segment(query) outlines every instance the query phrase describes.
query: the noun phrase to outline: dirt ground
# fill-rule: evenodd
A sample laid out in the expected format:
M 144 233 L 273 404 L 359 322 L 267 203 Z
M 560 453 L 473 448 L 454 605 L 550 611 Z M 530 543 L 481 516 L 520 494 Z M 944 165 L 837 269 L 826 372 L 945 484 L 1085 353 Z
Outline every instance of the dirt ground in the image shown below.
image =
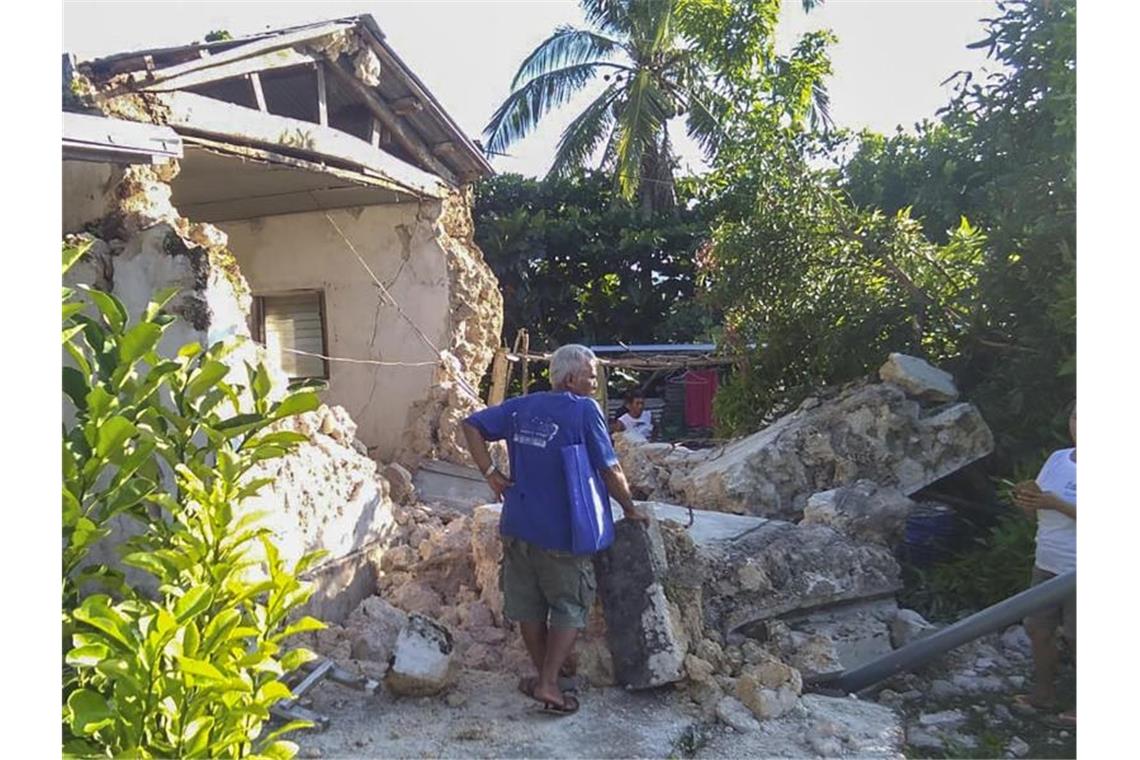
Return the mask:
M 875 703 L 808 695 L 798 707 L 781 719 L 761 722 L 761 730 L 743 734 L 721 724 L 699 720 L 684 695 L 670 687 L 645 692 L 628 692 L 620 688 L 584 689 L 579 695 L 582 706 L 576 715 L 560 717 L 541 714 L 538 704 L 516 691 L 516 678 L 505 674 L 463 670 L 454 689 L 444 696 L 417 699 L 395 698 L 382 689 L 372 697 L 326 681 L 312 691 L 310 708 L 329 716 L 332 724 L 323 733 L 303 732 L 292 735 L 303 758 L 435 758 L 466 757 L 621 758 L 804 757 L 816 755 L 810 742 L 822 735 L 838 741 L 844 756 L 902 758 L 902 729 L 896 713 Z

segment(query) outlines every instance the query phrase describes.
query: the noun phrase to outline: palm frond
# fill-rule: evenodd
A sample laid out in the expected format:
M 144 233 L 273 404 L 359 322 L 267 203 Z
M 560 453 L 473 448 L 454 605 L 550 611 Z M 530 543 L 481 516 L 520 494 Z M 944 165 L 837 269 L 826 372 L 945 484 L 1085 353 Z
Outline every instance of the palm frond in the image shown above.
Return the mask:
M 812 128 L 826 133 L 834 129 L 835 124 L 830 112 L 830 96 L 825 83 L 818 81 L 812 87 L 812 104 L 809 116 Z
M 802 6 L 805 13 L 809 13 L 815 8 L 823 4 L 824 0 L 802 0 Z
M 572 121 L 563 132 L 558 145 L 556 155 L 547 176 L 564 176 L 573 170 L 582 166 L 592 157 L 601 141 L 609 135 L 615 118 L 613 105 L 625 89 L 616 83 L 608 88 Z
M 543 115 L 568 101 L 573 95 L 584 87 L 597 72 L 599 63 L 584 63 L 550 71 L 535 77 L 509 95 L 492 116 L 484 132 L 488 150 L 501 151 L 533 130 Z
M 630 30 L 629 8 L 630 0 L 579 0 L 579 5 L 583 9 L 586 18 L 589 23 L 608 33 L 627 35 Z
M 632 200 L 636 194 L 640 183 L 641 161 L 647 147 L 656 141 L 670 114 L 670 105 L 666 96 L 658 89 L 650 71 L 641 69 L 630 83 L 626 100 L 618 119 L 617 129 L 618 135 L 615 158 L 615 174 L 620 193 L 628 200 Z
M 622 47 L 618 41 L 595 32 L 566 25 L 557 28 L 554 33 L 539 45 L 521 64 L 511 84 L 511 90 L 516 89 L 523 83 L 537 76 L 559 68 L 605 60 Z
M 686 124 L 687 132 L 698 144 L 707 159 L 711 159 L 718 149 L 724 137 L 724 126 L 730 105 L 724 97 L 711 88 L 698 83 L 690 87 L 685 94 L 688 111 Z

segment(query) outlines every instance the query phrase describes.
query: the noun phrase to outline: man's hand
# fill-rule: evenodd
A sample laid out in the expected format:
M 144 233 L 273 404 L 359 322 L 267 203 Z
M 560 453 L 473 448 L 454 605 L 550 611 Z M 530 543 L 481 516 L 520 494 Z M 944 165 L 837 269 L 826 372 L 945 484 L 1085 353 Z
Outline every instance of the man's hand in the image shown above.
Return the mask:
M 497 469 L 492 471 L 486 479 L 488 484 L 494 493 L 498 501 L 502 502 L 505 491 L 515 484 Z
M 634 504 L 628 509 L 623 507 L 624 519 L 646 526 L 650 525 L 651 519 L 648 514 L 644 512 L 641 508 Z

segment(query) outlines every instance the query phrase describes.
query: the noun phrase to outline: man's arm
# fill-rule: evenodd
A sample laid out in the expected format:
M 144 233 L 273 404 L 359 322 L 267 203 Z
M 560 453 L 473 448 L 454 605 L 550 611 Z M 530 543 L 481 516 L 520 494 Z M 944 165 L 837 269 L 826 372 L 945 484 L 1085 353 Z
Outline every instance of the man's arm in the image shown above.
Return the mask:
M 626 518 L 640 523 L 648 524 L 649 518 L 635 504 L 622 468 L 619 462 L 610 467 L 602 470 L 601 474 L 609 492 L 618 502 L 622 508 Z
M 496 469 L 492 469 L 493 463 L 485 440 L 479 430 L 467 422 L 462 422 L 462 428 L 468 449 L 476 466 L 484 476 L 498 500 L 502 501 L 503 493 L 514 483 Z

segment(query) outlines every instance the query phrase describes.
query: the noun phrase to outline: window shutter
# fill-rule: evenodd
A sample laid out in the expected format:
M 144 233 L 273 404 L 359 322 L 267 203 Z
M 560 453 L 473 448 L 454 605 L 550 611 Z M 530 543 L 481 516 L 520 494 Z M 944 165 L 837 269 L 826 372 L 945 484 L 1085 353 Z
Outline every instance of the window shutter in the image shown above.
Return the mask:
M 291 378 L 327 378 L 325 361 L 318 357 L 292 352 L 297 351 L 325 355 L 324 332 L 321 309 L 322 301 L 320 292 L 267 296 L 260 297 L 264 342 L 269 354 L 279 362 L 285 373 Z

